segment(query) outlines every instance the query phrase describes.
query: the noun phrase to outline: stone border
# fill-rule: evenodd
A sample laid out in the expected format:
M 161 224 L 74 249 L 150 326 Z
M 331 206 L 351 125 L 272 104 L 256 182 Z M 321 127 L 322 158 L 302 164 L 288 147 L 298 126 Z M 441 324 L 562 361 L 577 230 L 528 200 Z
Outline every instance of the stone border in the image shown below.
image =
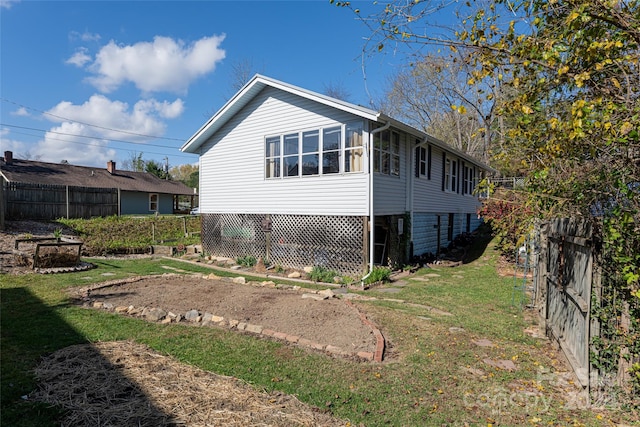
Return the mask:
M 332 356 L 349 357 L 354 357 L 359 360 L 368 361 L 382 362 L 385 345 L 385 339 L 380 331 L 352 302 L 329 289 L 323 290 L 305 289 L 298 286 L 282 285 L 267 281 L 257 284 L 257 282 L 246 282 L 243 276 L 232 278 L 213 277 L 201 274 L 200 277 L 233 282 L 237 284 L 250 284 L 254 286 L 269 287 L 276 289 L 292 289 L 298 291 L 304 291 L 301 298 L 310 298 L 321 300 L 336 297 L 344 300 L 346 304 L 355 310 L 364 324 L 370 327 L 376 339 L 375 352 L 351 352 L 336 346 L 318 343 L 295 335 L 291 335 L 266 328 L 260 325 L 243 322 L 233 319 L 229 319 L 207 312 L 202 313 L 194 309 L 184 313 L 176 313 L 156 307 L 115 306 L 111 303 L 92 299 L 90 295 L 91 290 L 140 281 L 148 277 L 169 277 L 176 274 L 169 274 L 146 276 L 140 276 L 124 279 L 114 280 L 79 289 L 78 293 L 83 301 L 83 307 L 106 310 L 112 312 L 141 318 L 162 324 L 177 323 L 183 323 L 195 326 L 219 327 L 243 332 L 295 345 L 326 353 Z

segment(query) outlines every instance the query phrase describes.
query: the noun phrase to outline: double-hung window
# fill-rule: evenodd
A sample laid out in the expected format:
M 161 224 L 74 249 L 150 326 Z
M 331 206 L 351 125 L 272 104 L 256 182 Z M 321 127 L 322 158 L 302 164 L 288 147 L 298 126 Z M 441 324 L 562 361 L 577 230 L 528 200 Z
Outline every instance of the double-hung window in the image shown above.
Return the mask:
M 299 149 L 300 151 L 299 142 L 299 137 L 298 132 L 294 134 L 288 134 L 283 136 L 283 176 L 286 177 L 299 176 Z
M 338 127 L 324 128 L 322 134 L 322 174 L 331 174 L 340 172 L 340 156 L 342 136 L 342 129 L 339 125 Z
M 280 149 L 281 141 L 280 137 L 270 137 L 266 139 L 266 178 L 277 178 L 281 177 L 281 151 Z
M 159 194 L 155 193 L 150 193 L 149 196 L 149 211 L 155 212 L 158 211 Z
M 346 125 L 345 149 L 344 154 L 344 172 L 363 172 L 363 126 L 361 121 L 356 123 L 351 123 Z
M 451 164 L 451 183 L 450 190 L 453 192 L 457 192 L 458 188 L 457 186 L 458 182 L 458 175 L 457 177 L 458 169 L 458 162 L 452 159 Z
M 400 154 L 399 156 L 400 147 L 399 134 L 388 130 L 387 130 L 374 134 L 374 172 L 388 175 L 399 176 L 400 172 Z
M 302 175 L 315 175 L 319 174 L 319 150 L 320 142 L 318 130 L 303 132 L 302 135 Z
M 421 146 L 416 147 L 415 153 L 416 159 L 416 177 L 426 177 L 427 179 L 431 179 L 431 147 L 429 144 L 427 147 Z

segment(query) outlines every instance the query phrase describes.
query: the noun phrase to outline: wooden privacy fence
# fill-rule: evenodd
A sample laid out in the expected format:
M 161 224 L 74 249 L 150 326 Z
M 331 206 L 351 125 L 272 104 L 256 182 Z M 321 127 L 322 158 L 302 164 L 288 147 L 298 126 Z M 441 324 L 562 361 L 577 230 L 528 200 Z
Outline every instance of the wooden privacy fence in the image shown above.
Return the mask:
M 588 387 L 591 372 L 589 359 L 590 343 L 593 337 L 599 335 L 599 326 L 597 320 L 591 317 L 591 292 L 599 292 L 601 281 L 600 270 L 594 260 L 597 254 L 593 242 L 593 230 L 589 223 L 573 219 L 557 219 L 540 225 L 538 231 L 540 253 L 534 274 L 535 304 L 544 323 L 547 335 L 560 346 L 583 387 Z
M 6 219 L 14 220 L 27 219 L 85 218 L 110 216 L 119 214 L 119 199 L 118 188 L 96 188 L 59 185 L 6 182 L 3 185 L 3 199 Z

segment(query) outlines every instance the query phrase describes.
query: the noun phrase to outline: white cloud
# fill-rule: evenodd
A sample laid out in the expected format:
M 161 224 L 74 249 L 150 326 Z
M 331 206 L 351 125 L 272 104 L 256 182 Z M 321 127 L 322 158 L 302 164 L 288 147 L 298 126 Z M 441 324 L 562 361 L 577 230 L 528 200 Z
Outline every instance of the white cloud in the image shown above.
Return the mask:
M 79 165 L 105 167 L 108 160 L 116 158 L 116 150 L 109 148 L 107 141 L 96 138 L 85 138 L 79 135 L 85 135 L 91 131 L 87 132 L 86 126 L 76 123 L 65 122 L 45 133 L 44 139 L 31 151 L 33 155 L 37 156 L 41 161 L 57 163 L 65 160 L 72 164 Z
M 19 107 L 18 109 L 12 112 L 11 111 L 11 115 L 16 116 L 27 117 L 31 115 L 25 107 Z
M 15 4 L 20 2 L 22 0 L 0 0 L 0 8 L 9 9 Z
M 34 160 L 38 160 L 36 156 L 32 155 L 29 144 L 22 141 L 16 140 L 11 137 L 11 131 L 7 128 L 0 128 L 0 155 L 4 155 L 4 151 L 12 151 L 14 158 L 27 159 Z
M 184 103 L 180 98 L 172 102 L 150 99 L 138 101 L 132 106 L 124 102 L 111 100 L 103 95 L 96 94 L 83 104 L 76 104 L 66 101 L 61 102 L 47 111 L 44 117 L 56 124 L 45 133 L 43 140 L 27 143 L 11 139 L 7 128 L 0 129 L 0 148 L 13 151 L 15 157 L 56 163 L 65 160 L 72 164 L 90 166 L 105 167 L 108 160 L 117 159 L 118 152 L 115 148 L 113 140 L 127 141 L 143 143 L 151 139 L 143 135 L 160 136 L 164 134 L 166 126 L 164 120 L 178 117 L 184 110 Z M 144 148 L 142 144 L 139 148 L 132 146 L 131 151 Z
M 96 55 L 95 60 L 87 69 L 96 75 L 86 79 L 93 85 L 101 91 L 107 93 L 116 89 L 127 82 L 132 82 L 136 87 L 145 92 L 166 91 L 176 93 L 185 93 L 192 82 L 198 78 L 214 70 L 217 63 L 225 58 L 225 51 L 219 47 L 226 36 L 219 36 L 205 37 L 190 44 L 167 37 L 156 36 L 152 42 L 141 42 L 131 45 L 118 45 L 113 41 L 102 47 Z
M 167 100 L 160 102 L 153 99 L 149 100 L 142 100 L 136 103 L 134 110 L 149 113 L 157 112 L 159 116 L 168 119 L 178 118 L 184 111 L 184 104 L 182 100 L 178 99 L 170 104 Z
M 86 31 L 82 33 L 75 31 L 73 31 L 69 33 L 69 39 L 72 40 L 80 40 L 84 42 L 95 41 L 99 41 L 102 37 L 98 34 L 90 33 Z
M 149 139 L 132 134 L 159 136 L 164 134 L 167 125 L 159 118 L 175 118 L 184 110 L 182 100 L 178 99 L 172 103 L 156 101 L 152 99 L 138 101 L 131 110 L 128 103 L 117 101 L 113 101 L 103 95 L 95 94 L 84 104 L 76 105 L 66 101 L 61 102 L 47 112 L 47 118 L 55 122 L 65 121 L 50 115 L 66 118 L 75 121 L 97 126 L 85 126 L 84 135 L 95 135 L 105 138 L 127 140 L 132 141 Z M 132 133 L 119 132 L 118 130 L 124 131 Z
M 82 67 L 86 64 L 92 60 L 91 56 L 87 54 L 88 49 L 84 48 L 80 48 L 64 63 L 74 65 L 78 67 Z

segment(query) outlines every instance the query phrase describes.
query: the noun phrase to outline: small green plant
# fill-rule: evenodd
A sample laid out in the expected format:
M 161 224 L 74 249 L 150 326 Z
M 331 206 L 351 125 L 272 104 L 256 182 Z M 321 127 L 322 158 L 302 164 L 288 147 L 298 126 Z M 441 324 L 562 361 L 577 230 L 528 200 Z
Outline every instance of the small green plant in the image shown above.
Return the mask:
M 308 275 L 311 280 L 315 282 L 334 283 L 334 277 L 338 275 L 335 271 L 327 269 L 321 266 L 314 266 L 312 270 Z
M 355 283 L 356 279 L 350 276 L 343 276 L 342 275 L 340 284 L 347 286 L 352 285 Z
M 256 265 L 257 261 L 255 257 L 250 255 L 246 255 L 246 256 L 236 258 L 236 263 L 239 265 L 246 267 L 252 267 Z
M 274 272 L 278 274 L 284 273 L 286 270 L 285 268 L 280 265 L 276 265 L 274 268 Z
M 53 231 L 53 235 L 56 239 L 60 239 L 62 236 L 62 229 L 56 229 Z
M 364 281 L 365 284 L 370 284 L 374 283 L 381 282 L 385 283 L 390 281 L 391 271 L 389 268 L 378 266 L 374 266 L 374 267 L 371 273 Z

